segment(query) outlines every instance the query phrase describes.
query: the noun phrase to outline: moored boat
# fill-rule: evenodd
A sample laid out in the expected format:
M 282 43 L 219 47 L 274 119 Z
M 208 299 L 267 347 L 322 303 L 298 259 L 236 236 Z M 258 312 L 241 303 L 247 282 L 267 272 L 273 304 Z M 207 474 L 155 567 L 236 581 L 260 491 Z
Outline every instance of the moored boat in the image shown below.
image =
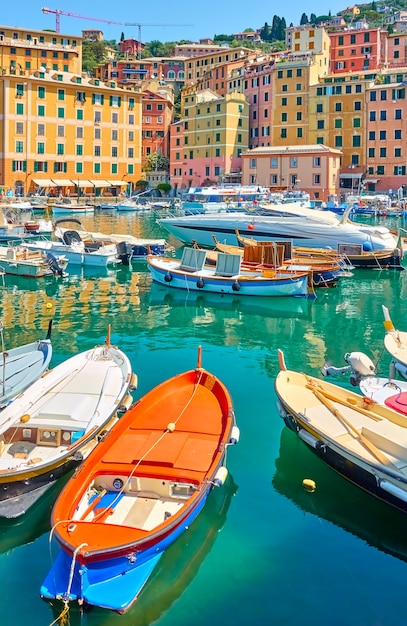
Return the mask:
M 311 450 L 342 476 L 374 496 L 407 513 L 407 418 L 394 410 L 376 403 L 365 404 L 363 397 L 340 387 L 298 372 L 286 370 L 283 354 L 279 351 L 280 372 L 275 380 L 275 389 L 278 399 L 279 411 L 285 422 Z
M 41 588 L 41 596 L 49 599 L 58 598 L 67 604 L 71 601 L 94 605 L 123 613 L 133 604 L 167 547 L 188 528 L 201 511 L 212 488 L 223 485 L 227 476 L 225 462 L 228 445 L 238 442 L 239 436 L 229 392 L 220 380 L 202 367 L 199 349 L 197 367 L 167 380 L 150 391 L 126 412 L 62 490 L 52 512 L 52 533 L 61 548 Z
M 46 276 L 66 276 L 66 268 L 68 264 L 68 259 L 63 255 L 55 256 L 51 253 L 39 250 L 32 250 L 24 245 L 11 246 L 0 246 L 0 273 L 9 275 L 33 278 L 42 278 Z
M 169 287 L 187 290 L 244 296 L 316 296 L 313 292 L 309 270 L 296 271 L 292 270 L 246 268 L 241 265 L 241 255 L 218 253 L 215 266 L 205 264 L 206 256 L 206 250 L 185 247 L 181 260 L 172 258 L 148 256 L 147 262 L 153 281 Z
M 1 348 L 0 361 L 0 407 L 4 407 L 7 403 L 22 392 L 38 379 L 48 369 L 52 356 L 52 346 L 51 339 L 52 319 L 48 325 L 48 330 L 45 339 L 39 340 L 26 344 L 12 348 L 5 348 L 4 333 L 2 323 L 0 326 Z
M 78 354 L 63 362 L 33 383 L 0 412 L 0 517 L 17 517 L 25 512 L 55 480 L 77 466 L 97 444 L 101 434 L 113 425 L 120 407 L 130 404 L 131 398 L 129 392 L 135 384 L 130 363 L 126 355 L 107 340 L 105 344 Z

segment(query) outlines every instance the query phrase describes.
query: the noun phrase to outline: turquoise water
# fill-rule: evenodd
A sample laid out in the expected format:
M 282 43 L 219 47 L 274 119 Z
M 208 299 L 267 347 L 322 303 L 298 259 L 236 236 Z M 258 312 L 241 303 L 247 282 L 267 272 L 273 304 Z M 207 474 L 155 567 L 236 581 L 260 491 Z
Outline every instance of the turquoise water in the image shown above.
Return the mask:
M 140 380 L 135 399 L 166 378 L 195 366 L 198 346 L 203 345 L 203 366 L 221 378 L 231 391 L 241 435 L 240 443 L 228 451 L 229 478 L 226 487 L 212 492 L 205 509 L 188 531 L 167 551 L 135 606 L 123 616 L 96 609 L 81 614 L 72 608 L 66 623 L 90 626 L 205 625 L 322 624 L 356 626 L 393 626 L 405 624 L 407 573 L 407 518 L 345 482 L 318 459 L 287 429 L 276 411 L 273 382 L 278 371 L 277 348 L 283 348 L 288 367 L 318 376 L 325 361 L 344 366 L 343 355 L 352 350 L 365 351 L 378 365 L 378 372 L 387 373 L 390 360 L 383 350 L 382 303 L 389 307 L 395 326 L 407 330 L 407 272 L 355 270 L 353 275 L 342 279 L 336 288 L 318 291 L 318 300 L 288 299 L 248 299 L 187 294 L 151 285 L 150 277 L 142 263 L 115 271 L 73 273 L 62 281 L 46 280 L 38 282 L 8 280 L 0 291 L 1 317 L 5 326 L 6 346 L 35 340 L 45 334 L 50 316 L 54 317 L 52 365 L 104 341 L 109 323 L 112 328 L 112 341 L 127 353 Z M 0 590 L 1 626 L 49 626 L 62 610 L 39 599 L 39 589 L 57 547 L 49 542 L 49 514 L 61 483 L 18 522 L 0 522 Z M 88 229 L 165 237 L 152 218 L 107 213 L 81 219 Z M 303 491 L 303 478 L 313 478 L 318 486 L 314 494 Z M 351 389 L 345 376 L 339 383 Z

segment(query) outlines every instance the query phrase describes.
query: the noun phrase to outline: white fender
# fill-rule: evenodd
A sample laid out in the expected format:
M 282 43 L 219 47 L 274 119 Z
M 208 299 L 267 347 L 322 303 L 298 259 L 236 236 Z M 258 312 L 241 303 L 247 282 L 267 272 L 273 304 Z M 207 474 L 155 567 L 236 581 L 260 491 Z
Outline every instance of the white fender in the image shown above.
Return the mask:
M 226 467 L 222 466 L 221 465 L 217 471 L 214 478 L 214 485 L 219 487 L 223 485 L 224 484 L 226 480 L 228 475 L 228 471 Z

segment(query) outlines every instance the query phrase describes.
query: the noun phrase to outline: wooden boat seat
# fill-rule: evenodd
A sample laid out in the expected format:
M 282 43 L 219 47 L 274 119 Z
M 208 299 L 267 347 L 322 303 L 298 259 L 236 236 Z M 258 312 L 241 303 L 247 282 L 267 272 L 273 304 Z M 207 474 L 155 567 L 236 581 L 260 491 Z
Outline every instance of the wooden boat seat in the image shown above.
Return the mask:
M 349 431 L 344 423 L 339 419 L 324 405 L 318 404 L 317 406 L 311 407 L 307 407 L 302 413 L 310 424 L 315 426 L 318 430 L 332 438 L 338 438 L 349 433 Z M 354 427 L 360 431 L 362 427 L 370 419 L 361 414 L 357 413 L 353 410 L 338 403 L 331 402 L 339 412 L 352 423 Z
M 95 396 L 85 396 L 81 394 L 72 394 L 60 393 L 55 395 L 48 401 L 45 404 L 36 415 L 32 417 L 28 425 L 31 423 L 37 426 L 55 423 L 56 428 L 61 426 L 63 421 L 64 425 L 75 423 L 76 428 L 81 429 L 86 428 L 89 420 L 92 416 L 96 407 L 96 401 Z

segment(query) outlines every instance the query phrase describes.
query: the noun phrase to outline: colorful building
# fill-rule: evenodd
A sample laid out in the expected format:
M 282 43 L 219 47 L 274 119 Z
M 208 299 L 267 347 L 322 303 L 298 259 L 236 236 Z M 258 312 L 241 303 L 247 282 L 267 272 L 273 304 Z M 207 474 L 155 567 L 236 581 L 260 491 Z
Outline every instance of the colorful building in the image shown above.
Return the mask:
M 242 153 L 242 185 L 255 184 L 264 187 L 269 187 L 271 191 L 277 192 L 285 189 L 290 190 L 299 189 L 309 194 L 312 200 L 319 201 L 326 201 L 328 196 L 336 194 L 341 157 L 341 151 L 322 145 L 288 145 L 284 147 L 259 147 Z

